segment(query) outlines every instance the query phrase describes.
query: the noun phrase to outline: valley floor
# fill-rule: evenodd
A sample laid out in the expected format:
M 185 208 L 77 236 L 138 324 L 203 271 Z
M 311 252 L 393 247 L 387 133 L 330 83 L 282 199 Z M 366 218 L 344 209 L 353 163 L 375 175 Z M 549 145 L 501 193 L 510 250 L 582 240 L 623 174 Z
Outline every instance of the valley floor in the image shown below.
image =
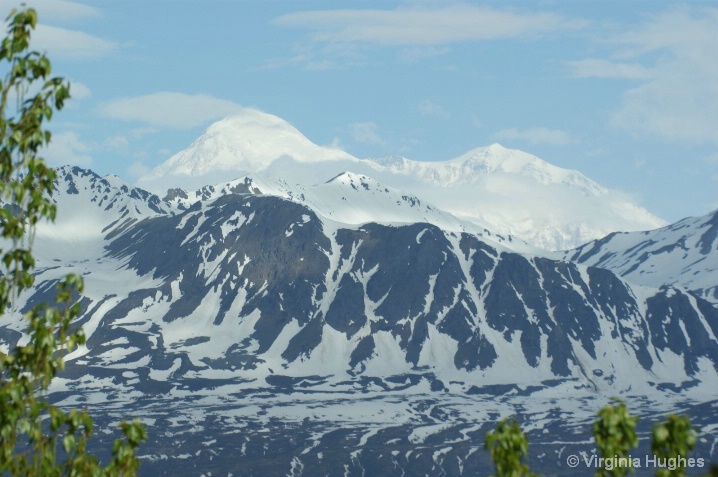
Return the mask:
M 61 404 L 78 406 L 87 400 L 92 414 L 97 417 L 99 443 L 110 444 L 117 434 L 111 430 L 119 420 L 139 416 L 147 425 L 150 440 L 141 447 L 142 474 L 162 476 L 310 476 L 323 475 L 440 476 L 489 475 L 493 471 L 483 437 L 502 417 L 515 416 L 530 439 L 530 468 L 543 476 L 592 475 L 590 459 L 596 450 L 589 430 L 597 410 L 610 402 L 612 397 L 574 388 L 575 382 L 551 383 L 551 387 L 523 389 L 514 385 L 476 389 L 465 395 L 431 390 L 426 378 L 413 375 L 381 387 L 379 382 L 327 384 L 321 380 L 293 381 L 276 379 L 271 387 L 252 387 L 246 382 L 187 383 L 171 393 L 131 399 L 125 395 L 79 394 L 69 390 L 56 392 L 51 396 Z M 688 475 L 703 475 L 710 461 L 718 462 L 718 400 L 698 390 L 688 398 L 670 391 L 658 392 L 653 396 L 623 395 L 632 412 L 640 416 L 639 429 L 641 444 L 631 455 L 646 459 L 652 425 L 670 413 L 689 414 L 695 427 L 702 430 L 693 457 L 704 459 L 706 468 L 696 468 Z M 573 468 L 567 464 L 568 456 L 579 456 L 579 467 Z M 641 468 L 635 475 L 653 475 L 653 469 Z

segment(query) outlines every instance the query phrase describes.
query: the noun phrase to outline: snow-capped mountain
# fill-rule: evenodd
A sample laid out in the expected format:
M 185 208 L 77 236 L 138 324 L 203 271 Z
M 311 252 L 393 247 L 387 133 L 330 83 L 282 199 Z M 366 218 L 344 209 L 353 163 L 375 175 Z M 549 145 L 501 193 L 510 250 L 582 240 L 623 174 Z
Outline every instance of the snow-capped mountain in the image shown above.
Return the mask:
M 496 143 L 486 147 L 476 148 L 452 160 L 439 162 L 416 162 L 400 156 L 392 156 L 381 159 L 374 159 L 381 170 L 417 176 L 425 182 L 441 186 L 452 186 L 475 183 L 484 175 L 500 173 L 505 174 L 513 174 L 529 178 L 543 184 L 563 184 L 586 195 L 605 195 L 607 190 L 576 171 L 559 168 L 523 151 L 508 149 Z
M 576 249 L 561 253 L 563 258 L 582 264 L 610 269 L 625 279 L 633 283 L 655 287 L 667 284 L 681 287 L 690 290 L 714 303 L 718 303 L 718 209 L 704 216 L 688 218 L 660 229 L 644 232 L 622 233 L 613 233 L 602 239 L 588 243 Z
M 35 289 L 19 298 L 17 313 L 0 326 L 0 349 L 12 346 L 21 336 L 20 314 L 30 306 L 52 298 L 54 283 L 68 271 L 83 274 L 86 284 L 80 321 L 88 337 L 87 345 L 68 355 L 66 373 L 52 383 L 51 398 L 61 406 L 92 406 L 101 430 L 134 412 L 147 422 L 152 441 L 143 448 L 145 468 L 155 475 L 228 475 L 417 475 L 484 475 L 489 467 L 482 436 L 502 417 L 519 413 L 533 444 L 546 449 L 535 468 L 557 475 L 574 475 L 557 461 L 565 450 L 580 451 L 595 411 L 613 395 L 627 397 L 639 413 L 653 415 L 683 409 L 698 424 L 714 424 L 718 391 L 718 309 L 681 287 L 632 285 L 609 270 L 512 250 L 511 246 L 460 228 L 449 230 L 414 218 L 440 218 L 424 203 L 401 202 L 396 191 L 360 175 L 344 174 L 303 192 L 252 177 L 189 194 L 177 189 L 166 200 L 88 171 L 67 168 L 58 175 L 58 210 L 75 207 L 65 220 L 88 216 L 94 224 L 80 251 L 56 246 L 51 226 L 37 236 L 38 266 Z M 366 222 L 361 214 L 383 204 L 391 215 L 403 210 L 413 220 Z M 698 446 L 703 456 L 715 455 L 716 427 L 707 427 Z M 344 216 L 357 216 L 355 224 L 338 221 Z M 343 204 L 341 197 L 354 200 L 356 208 Z M 305 193 L 304 200 L 284 196 Z
M 465 232 L 475 234 L 494 244 L 516 251 L 538 253 L 544 252 L 510 235 L 506 236 L 492 233 L 486 225 L 481 225 L 476 221 L 462 220 L 415 196 L 386 186 L 367 176 L 350 172 L 343 172 L 323 183 L 307 186 L 289 182 L 283 179 L 260 173 L 245 176 L 227 183 L 204 187 L 192 192 L 187 192 L 181 189 L 172 189 L 164 199 L 178 210 L 185 210 L 200 201 L 212 200 L 226 194 L 247 193 L 277 196 L 308 206 L 321 218 L 350 225 L 359 225 L 370 222 L 396 225 L 419 222 L 433 224 L 446 231 Z
M 615 231 L 645 230 L 663 226 L 665 222 L 640 207 L 624 194 L 604 188 L 577 171 L 556 167 L 528 153 L 493 144 L 487 147 L 477 148 L 449 161 L 431 162 L 416 162 L 398 156 L 376 161 L 375 169 L 418 179 L 419 183 L 407 187 L 411 190 L 422 189 L 421 196 L 459 217 L 468 220 L 479 220 L 498 233 L 517 236 L 539 247 L 549 250 L 560 250 L 573 247 Z
M 89 257 L 96 258 L 103 255 L 104 238 L 109 234 L 118 232 L 148 216 L 170 213 L 171 207 L 157 196 L 139 188 L 127 184 L 117 176 L 109 175 L 103 178 L 91 171 L 77 167 L 64 166 L 57 169 L 56 190 L 53 199 L 57 207 L 57 217 L 54 223 L 38 223 L 36 246 L 39 257 L 52 257 L 64 260 L 72 260 L 87 261 Z
M 218 370 L 243 370 L 244 377 L 266 377 L 272 368 L 292 377 L 315 375 L 344 380 L 356 375 L 383 377 L 408 373 L 422 367 L 467 385 L 518 383 L 539 384 L 548 379 L 571 378 L 595 389 L 651 388 L 650 382 L 682 383 L 699 378 L 716 385 L 715 369 L 718 359 L 718 310 L 678 289 L 633 288 L 608 271 L 498 250 L 471 234 L 447 232 L 428 224 L 347 226 L 320 219 L 311 209 L 277 197 L 229 194 L 207 203 L 201 202 L 175 216 L 158 216 L 129 227 L 107 243 L 108 258 L 114 258 L 148 284 L 138 289 L 135 282 L 122 289 L 113 279 L 114 297 L 94 297 L 97 302 L 105 299 L 108 316 L 94 316 L 111 324 L 113 340 L 128 336 L 124 325 L 148 321 L 159 328 L 144 333 L 147 343 L 163 341 L 165 348 L 186 352 L 196 376 L 214 376 Z
M 244 114 L 217 122 L 185 150 L 172 157 L 138 181 L 139 186 L 163 195 L 172 187 L 192 191 L 205 186 L 228 182 L 248 174 L 260 173 L 281 179 L 292 185 L 307 187 L 325 182 L 345 171 L 363 175 L 429 203 L 464 220 L 476 222 L 480 227 L 486 226 L 496 233 L 520 237 L 535 246 L 551 250 L 568 249 L 615 231 L 632 231 L 656 228 L 667 224 L 639 206 L 627 195 L 604 188 L 576 171 L 559 168 L 527 153 L 505 148 L 497 144 L 472 150 L 461 156 L 447 161 L 421 162 L 399 157 L 379 159 L 358 159 L 343 151 L 314 144 L 286 121 L 272 115 L 248 109 Z
M 161 192 L 173 187 L 182 187 L 190 190 L 230 180 L 249 173 L 264 171 L 277 160 L 290 158 L 299 163 L 335 161 L 357 161 L 354 157 L 339 149 L 319 146 L 313 143 L 287 122 L 276 116 L 253 109 L 245 109 L 242 114 L 226 118 L 213 124 L 185 150 L 179 152 L 138 180 L 138 184 L 142 187 Z

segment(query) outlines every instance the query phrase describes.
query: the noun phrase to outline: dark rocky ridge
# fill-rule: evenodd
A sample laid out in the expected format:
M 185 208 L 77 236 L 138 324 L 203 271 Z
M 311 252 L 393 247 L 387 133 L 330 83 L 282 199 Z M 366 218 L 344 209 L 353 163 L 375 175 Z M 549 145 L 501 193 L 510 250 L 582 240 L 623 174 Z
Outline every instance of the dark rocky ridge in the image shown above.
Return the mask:
M 38 273 L 34 295 L 25 297 L 21 309 L 52 298 L 56 279 L 70 270 L 85 274 L 87 283 L 106 283 L 83 298 L 81 323 L 90 333 L 86 354 L 73 358 L 50 396 L 62 406 L 90 406 L 102 433 L 120 418 L 135 415 L 148 419 L 151 440 L 143 449 L 147 475 L 227 475 L 405 475 L 482 475 L 489 472 L 488 456 L 481 450 L 484 434 L 501 417 L 514 413 L 524 425 L 532 426 L 532 468 L 544 475 L 574 475 L 556 455 L 589 449 L 559 441 L 583 441 L 594 413 L 612 395 L 621 394 L 649 422 L 670 411 L 688 412 L 697 424 L 715 425 L 718 311 L 696 294 L 677 287 L 637 288 L 607 269 L 577 265 L 571 261 L 519 254 L 490 244 L 473 235 L 447 232 L 428 224 L 343 226 L 325 220 L 303 205 L 275 197 L 256 195 L 250 184 L 210 201 L 200 201 L 185 210 L 128 187 L 121 188 L 89 171 L 69 169 L 58 180 L 58 190 L 108 212 L 104 255 L 73 264 L 52 260 Z M 21 337 L 14 327 L 1 324 L 0 344 L 14 344 Z M 699 456 L 710 458 L 715 431 L 709 431 L 698 444 Z

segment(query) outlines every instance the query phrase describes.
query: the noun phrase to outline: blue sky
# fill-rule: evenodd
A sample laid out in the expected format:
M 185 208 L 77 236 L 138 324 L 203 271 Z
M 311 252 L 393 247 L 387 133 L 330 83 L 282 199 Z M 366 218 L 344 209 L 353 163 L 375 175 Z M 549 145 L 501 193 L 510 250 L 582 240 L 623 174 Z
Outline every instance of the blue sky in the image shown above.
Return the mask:
M 33 47 L 49 52 L 56 73 L 72 81 L 73 100 L 53 121 L 54 142 L 47 156 L 54 164 L 76 163 L 102 174 L 115 173 L 130 182 L 190 144 L 211 123 L 244 107 L 254 107 L 286 119 L 315 143 L 338 146 L 359 158 L 399 154 L 415 160 L 445 160 L 493 142 L 530 152 L 557 166 L 576 169 L 603 185 L 632 194 L 640 204 L 669 221 L 718 209 L 718 7 L 715 2 L 609 1 L 464 2 L 426 1 L 217 1 L 104 0 L 100 1 L 26 0 L 38 10 L 40 22 Z M 0 15 L 6 16 L 10 2 L 2 0 Z

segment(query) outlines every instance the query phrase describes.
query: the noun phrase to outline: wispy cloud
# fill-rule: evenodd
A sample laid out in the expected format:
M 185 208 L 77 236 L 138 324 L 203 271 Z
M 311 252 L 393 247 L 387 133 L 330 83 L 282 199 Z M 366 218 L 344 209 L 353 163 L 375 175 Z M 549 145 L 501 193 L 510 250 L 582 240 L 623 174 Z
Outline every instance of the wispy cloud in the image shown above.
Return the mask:
M 571 70 L 571 75 L 576 78 L 588 78 L 592 77 L 601 78 L 644 79 L 654 77 L 653 71 L 643 65 L 636 63 L 629 63 L 617 62 L 604 59 L 597 59 L 593 58 L 582 60 L 569 62 L 568 65 Z
M 48 52 L 54 57 L 77 59 L 90 59 L 100 57 L 108 54 L 120 47 L 117 43 L 82 32 L 39 23 L 32 37 L 32 48 Z
M 75 81 L 70 81 L 70 92 L 72 100 L 82 100 L 88 98 L 92 95 L 91 91 L 88 86 L 83 83 Z
M 202 94 L 194 95 L 176 92 L 159 92 L 142 96 L 122 98 L 107 102 L 101 106 L 100 111 L 106 117 L 126 121 L 134 121 L 143 123 L 150 126 L 179 129 L 186 129 L 206 124 L 207 122 L 242 112 L 245 108 L 232 101 Z
M 28 7 L 33 8 L 37 11 L 40 19 L 45 22 L 66 21 L 91 18 L 97 17 L 101 15 L 100 10 L 91 6 L 76 2 L 67 0 L 10 0 L 6 3 L 7 12 L 1 11 L 4 15 L 3 20 L 12 8 L 20 8 L 23 3 Z
M 544 144 L 561 146 L 574 143 L 575 141 L 567 132 L 555 129 L 550 129 L 543 127 L 536 127 L 523 130 L 519 130 L 515 128 L 510 128 L 501 130 L 494 134 L 494 139 L 499 140 L 518 140 L 533 144 Z
M 0 21 L 4 20 L 13 8 L 32 7 L 38 12 L 39 23 L 32 34 L 31 47 L 36 50 L 48 52 L 53 58 L 92 59 L 107 55 L 120 47 L 117 43 L 82 31 L 57 26 L 56 23 L 71 22 L 89 20 L 101 16 L 101 11 L 97 8 L 80 3 L 66 0 L 11 0 L 0 4 Z
M 405 63 L 412 64 L 429 58 L 433 58 L 445 55 L 451 50 L 447 47 L 443 46 L 429 46 L 427 47 L 408 47 L 400 49 L 398 56 L 399 60 Z
M 583 22 L 552 13 L 538 12 L 522 12 L 512 9 L 500 9 L 484 6 L 463 4 L 434 8 L 418 7 L 389 10 L 349 9 L 299 12 L 282 15 L 273 21 L 278 26 L 310 30 L 310 39 L 319 42 L 365 42 L 384 45 L 444 45 L 457 42 L 488 40 L 506 38 L 530 37 L 583 27 Z
M 91 165 L 93 161 L 90 153 L 94 150 L 92 146 L 82 141 L 76 133 L 72 132 L 60 132 L 52 135 L 52 139 L 44 153 L 44 156 L 49 164 L 53 166 L 70 165 L 87 166 Z
M 337 9 L 296 12 L 279 16 L 273 20 L 273 24 L 280 27 L 307 31 L 307 35 L 301 47 L 302 52 L 287 59 L 273 59 L 259 68 L 275 68 L 298 64 L 308 69 L 334 69 L 367 63 L 366 49 L 387 47 L 395 48 L 398 61 L 409 64 L 445 55 L 450 52 L 450 46 L 454 44 L 502 39 L 533 39 L 583 27 L 586 22 L 553 13 L 466 4 L 458 4 L 443 6 L 420 4 L 391 9 Z
M 683 6 L 669 9 L 648 19 L 640 26 L 622 34 L 613 33 L 607 43 L 613 48 L 608 59 L 593 58 L 568 63 L 574 77 L 624 78 L 642 80 L 639 85 L 626 90 L 619 108 L 612 120 L 612 125 L 632 133 L 676 141 L 718 144 L 718 64 L 715 60 L 718 42 L 718 9 L 704 6 Z
M 440 105 L 430 100 L 427 99 L 420 102 L 417 109 L 419 113 L 423 116 L 432 117 L 436 117 L 440 118 L 445 119 L 449 118 L 449 113 Z
M 344 43 L 317 44 L 313 43 L 297 44 L 292 45 L 290 56 L 284 57 L 272 58 L 264 61 L 253 69 L 257 71 L 274 70 L 290 66 L 300 66 L 311 71 L 321 71 L 345 69 L 354 66 L 365 64 L 368 60 L 364 50 L 356 45 Z
M 128 168 L 127 166 L 126 172 L 131 179 L 135 180 L 147 174 L 150 170 L 150 168 L 142 162 L 138 161 L 134 161 Z
M 104 145 L 108 148 L 113 150 L 117 150 L 122 152 L 126 152 L 129 148 L 130 142 L 125 136 L 121 135 L 116 135 L 108 138 L 104 141 Z
M 370 121 L 368 122 L 360 122 L 352 124 L 350 128 L 353 138 L 356 142 L 360 143 L 378 145 L 385 145 L 386 141 L 378 134 L 378 127 L 376 123 Z

